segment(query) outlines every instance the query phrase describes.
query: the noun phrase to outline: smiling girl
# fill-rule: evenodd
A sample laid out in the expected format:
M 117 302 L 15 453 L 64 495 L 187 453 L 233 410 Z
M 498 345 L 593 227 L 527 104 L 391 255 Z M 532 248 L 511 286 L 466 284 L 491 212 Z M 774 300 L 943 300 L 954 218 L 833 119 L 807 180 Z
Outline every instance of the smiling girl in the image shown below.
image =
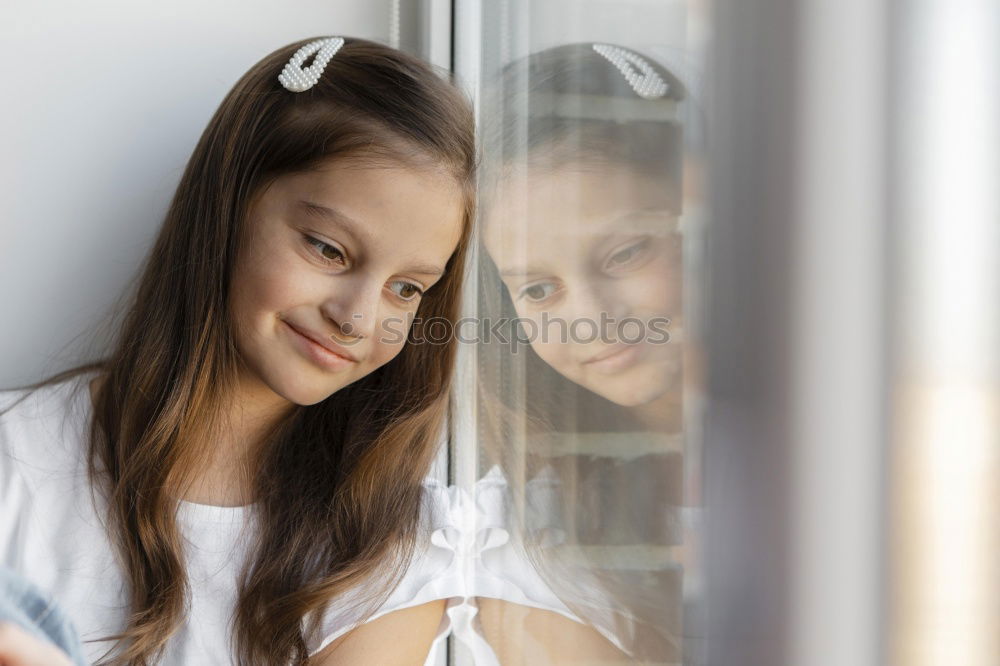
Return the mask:
M 480 411 L 479 418 L 493 428 L 483 456 L 499 466 L 488 480 L 505 491 L 509 542 L 479 558 L 493 576 L 517 580 L 517 595 L 497 586 L 482 586 L 476 601 L 484 633 L 504 664 L 524 653 L 535 655 L 522 663 L 576 663 L 599 657 L 605 663 L 678 663 L 683 660 L 681 571 L 675 558 L 681 539 L 679 506 L 684 503 L 683 416 L 684 400 L 682 182 L 684 135 L 680 119 L 687 90 L 675 74 L 649 57 L 623 46 L 600 42 L 554 46 L 508 64 L 486 103 L 495 121 L 487 129 L 485 154 L 498 156 L 489 175 L 480 236 L 488 260 L 480 265 L 479 285 L 493 299 L 481 299 L 489 319 L 513 322 L 524 345 L 483 345 L 478 359 L 484 391 L 493 398 Z
M 398 51 L 359 39 L 323 38 L 294 43 L 269 54 L 240 79 L 209 122 L 186 167 L 106 359 L 66 371 L 28 388 L 0 393 L 0 558 L 58 600 L 81 633 L 89 659 L 111 664 L 421 664 L 444 629 L 445 590 L 429 584 L 438 563 L 426 538 L 427 476 L 441 436 L 455 344 L 421 344 L 416 318 L 455 319 L 472 214 L 475 153 L 471 110 L 461 94 L 427 65 Z

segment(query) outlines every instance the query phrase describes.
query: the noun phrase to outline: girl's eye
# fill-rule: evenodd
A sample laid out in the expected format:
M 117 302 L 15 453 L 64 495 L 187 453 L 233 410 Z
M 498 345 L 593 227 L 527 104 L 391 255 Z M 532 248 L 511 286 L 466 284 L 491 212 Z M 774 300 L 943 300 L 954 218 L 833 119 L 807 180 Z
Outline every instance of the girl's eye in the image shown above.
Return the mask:
M 650 243 L 648 238 L 641 241 L 614 253 L 605 264 L 605 269 L 613 270 L 627 266 L 635 261 L 643 252 Z
M 518 298 L 522 298 L 534 303 L 539 303 L 544 301 L 551 297 L 557 289 L 557 284 L 550 282 L 542 282 L 526 286 L 519 293 Z
M 424 292 L 420 287 L 412 283 L 403 281 L 397 281 L 392 283 L 393 286 L 398 286 L 399 290 L 392 289 L 393 291 L 401 300 L 409 302 L 417 300 Z
M 305 236 L 306 242 L 316 249 L 322 260 L 328 263 L 337 263 L 341 264 L 345 263 L 346 258 L 342 251 L 336 247 L 324 242 L 310 236 Z

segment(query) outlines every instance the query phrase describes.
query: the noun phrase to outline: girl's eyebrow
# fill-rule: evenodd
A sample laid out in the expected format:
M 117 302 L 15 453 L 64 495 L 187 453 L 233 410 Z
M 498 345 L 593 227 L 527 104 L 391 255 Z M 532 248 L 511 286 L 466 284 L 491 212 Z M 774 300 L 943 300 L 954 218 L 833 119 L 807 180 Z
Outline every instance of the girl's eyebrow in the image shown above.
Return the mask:
M 498 271 L 500 275 L 506 277 L 522 275 L 526 276 L 529 275 L 540 274 L 545 272 L 535 267 L 527 266 L 529 267 L 512 267 Z
M 304 200 L 299 200 L 298 206 L 305 209 L 307 213 L 315 217 L 331 222 L 344 229 L 354 237 L 370 241 L 370 236 L 361 224 L 345 214 L 337 210 L 311 202 Z
M 409 267 L 403 271 L 407 272 L 429 276 L 442 276 L 444 273 L 443 269 L 430 265 L 424 264 L 420 264 Z
M 308 214 L 333 223 L 344 229 L 353 236 L 364 240 L 370 243 L 372 241 L 371 237 L 361 224 L 350 217 L 335 209 L 304 200 L 299 200 L 298 205 L 306 210 Z M 444 269 L 428 264 L 417 264 L 406 269 L 403 271 L 422 275 L 438 277 L 444 274 Z
M 670 218 L 669 228 L 675 231 L 679 225 L 676 217 L 669 209 L 657 206 L 627 212 L 609 217 L 605 222 L 597 227 L 593 233 L 593 237 L 610 238 L 617 234 L 624 235 L 646 230 L 650 221 L 654 222 L 656 231 L 662 230 L 663 226 L 660 220 L 665 216 Z M 543 268 L 529 265 L 524 267 L 514 266 L 498 270 L 501 277 L 529 276 L 546 273 Z M 634 222 L 631 226 L 621 227 L 630 221 L 638 221 L 638 225 Z

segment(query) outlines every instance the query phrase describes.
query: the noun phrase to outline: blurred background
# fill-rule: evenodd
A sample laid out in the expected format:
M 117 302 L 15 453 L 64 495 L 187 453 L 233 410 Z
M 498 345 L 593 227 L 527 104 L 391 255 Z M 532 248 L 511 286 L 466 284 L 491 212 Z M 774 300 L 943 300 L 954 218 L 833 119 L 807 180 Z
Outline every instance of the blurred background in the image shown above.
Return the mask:
M 276 47 L 307 36 L 342 34 L 378 40 L 414 53 L 453 73 L 474 101 L 482 146 L 481 208 L 466 288 L 466 316 L 502 324 L 502 337 L 461 345 L 449 438 L 436 472 L 472 499 L 471 528 L 477 537 L 467 571 L 478 611 L 472 621 L 494 653 L 484 661 L 466 641 L 452 640 L 446 664 L 632 663 L 791 666 L 1000 665 L 1000 5 L 994 0 L 331 0 L 288 3 L 12 0 L 0 6 L 0 63 L 6 88 L 0 113 L 0 298 L 4 303 L 0 385 L 20 385 L 104 352 L 100 326 L 113 316 L 158 228 L 189 153 L 216 106 L 245 68 Z

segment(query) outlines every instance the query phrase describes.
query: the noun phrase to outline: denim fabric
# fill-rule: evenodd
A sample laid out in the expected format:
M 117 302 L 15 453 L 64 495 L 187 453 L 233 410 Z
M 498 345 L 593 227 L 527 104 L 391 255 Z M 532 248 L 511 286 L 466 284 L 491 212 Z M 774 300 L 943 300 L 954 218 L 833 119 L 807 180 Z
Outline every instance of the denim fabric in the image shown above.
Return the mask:
M 80 641 L 69 620 L 57 605 L 49 601 L 37 587 L 11 570 L 0 567 L 0 621 L 14 622 L 35 635 L 52 643 L 64 651 L 77 666 L 87 666 Z

